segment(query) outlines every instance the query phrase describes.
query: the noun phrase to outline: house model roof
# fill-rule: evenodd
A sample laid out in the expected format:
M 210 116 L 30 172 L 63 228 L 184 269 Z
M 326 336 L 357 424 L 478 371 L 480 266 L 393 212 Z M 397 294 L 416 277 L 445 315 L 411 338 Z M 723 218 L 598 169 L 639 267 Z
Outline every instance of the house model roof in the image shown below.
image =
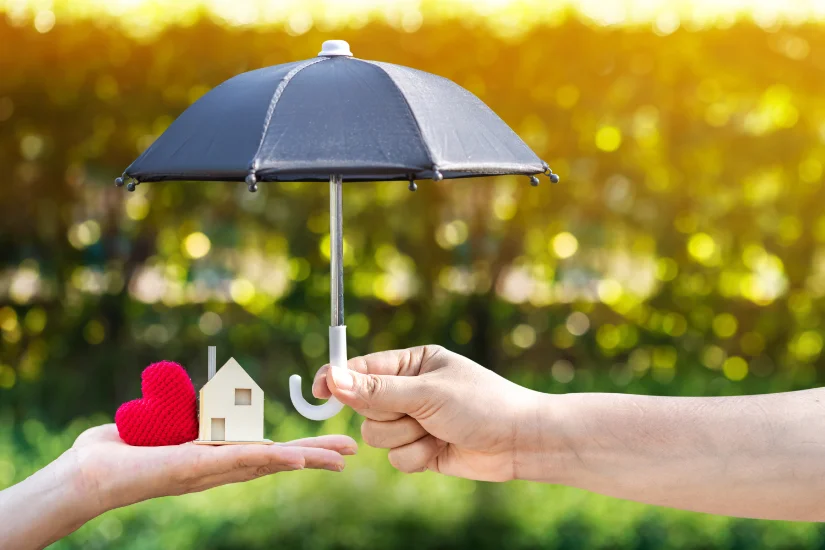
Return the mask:
M 240 381 L 244 381 L 244 387 L 254 388 L 263 391 L 254 380 L 234 358 L 230 358 L 203 387 L 202 390 L 211 385 L 219 386 L 224 383 L 228 388 L 231 385 L 236 385 Z

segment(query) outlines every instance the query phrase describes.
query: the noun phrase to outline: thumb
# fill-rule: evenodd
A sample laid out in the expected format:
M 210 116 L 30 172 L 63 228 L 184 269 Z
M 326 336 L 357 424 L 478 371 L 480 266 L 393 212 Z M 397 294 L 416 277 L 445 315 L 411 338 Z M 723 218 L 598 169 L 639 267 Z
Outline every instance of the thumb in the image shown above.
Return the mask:
M 430 385 L 423 376 L 408 376 L 364 374 L 345 368 L 332 366 L 326 372 L 327 384 L 333 395 L 343 403 L 359 411 L 370 410 L 408 414 L 412 416 L 430 403 L 433 396 Z

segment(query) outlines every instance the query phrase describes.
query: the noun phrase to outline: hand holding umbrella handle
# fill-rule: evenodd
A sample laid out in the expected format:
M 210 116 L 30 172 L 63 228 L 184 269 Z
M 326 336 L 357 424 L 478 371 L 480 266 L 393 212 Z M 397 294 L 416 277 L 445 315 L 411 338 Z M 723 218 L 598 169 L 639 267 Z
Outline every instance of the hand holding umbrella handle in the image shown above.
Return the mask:
M 291 375 L 289 382 L 290 398 L 295 409 L 303 416 L 311 420 L 319 421 L 328 419 L 336 415 L 342 410 L 344 405 L 338 401 L 335 397 L 331 397 L 328 401 L 321 405 L 312 405 L 305 400 L 302 394 L 301 379 L 300 375 Z M 329 327 L 329 359 L 330 365 L 346 368 L 347 364 L 346 325 Z

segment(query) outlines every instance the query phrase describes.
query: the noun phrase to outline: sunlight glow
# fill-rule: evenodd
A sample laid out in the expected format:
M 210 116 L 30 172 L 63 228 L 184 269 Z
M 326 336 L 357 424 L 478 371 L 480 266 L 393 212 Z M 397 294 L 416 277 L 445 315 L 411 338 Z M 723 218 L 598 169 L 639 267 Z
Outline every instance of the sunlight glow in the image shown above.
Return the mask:
M 656 34 L 665 35 L 683 28 L 690 30 L 711 27 L 727 27 L 741 19 L 750 19 L 766 29 L 781 25 L 825 20 L 825 0 L 799 0 L 792 2 L 773 0 L 563 0 L 550 3 L 539 0 L 351 0 L 347 2 L 332 0 L 179 0 L 172 2 L 161 0 L 0 0 L 0 11 L 15 26 L 33 25 L 39 32 L 48 32 L 63 22 L 80 19 L 114 20 L 132 35 L 152 35 L 170 25 L 191 25 L 202 13 L 219 23 L 231 26 L 282 26 L 289 34 L 300 35 L 314 29 L 324 32 L 342 29 L 358 29 L 373 21 L 381 21 L 405 32 L 415 32 L 425 22 L 454 21 L 472 19 L 485 20 L 493 32 L 506 36 L 517 36 L 537 25 L 558 25 L 571 16 L 596 26 L 650 26 Z

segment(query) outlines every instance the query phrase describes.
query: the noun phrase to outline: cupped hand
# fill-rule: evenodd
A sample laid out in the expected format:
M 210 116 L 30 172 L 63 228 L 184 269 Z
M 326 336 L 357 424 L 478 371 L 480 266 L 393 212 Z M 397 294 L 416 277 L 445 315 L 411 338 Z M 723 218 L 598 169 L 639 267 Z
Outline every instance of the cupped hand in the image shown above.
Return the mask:
M 252 480 L 269 474 L 306 468 L 323 469 L 339 472 L 345 468 L 344 455 L 354 455 L 358 446 L 352 438 L 341 435 L 329 435 L 267 445 L 245 445 L 203 446 L 190 443 L 172 446 L 150 447 L 131 446 L 121 441 L 114 423 L 87 429 L 76 440 L 69 454 L 74 461 L 78 475 L 74 477 L 77 489 L 88 495 L 96 513 L 155 497 L 197 492 L 222 485 Z
M 410 473 L 429 470 L 449 475 L 488 481 L 504 481 L 517 478 L 521 454 L 532 452 L 530 441 L 538 430 L 534 424 L 537 393 L 512 383 L 468 359 L 437 346 L 424 346 L 410 349 L 381 352 L 349 360 L 346 369 L 326 366 L 319 370 L 313 384 L 313 394 L 319 398 L 329 398 L 331 394 L 367 418 L 361 427 L 364 441 L 371 446 L 389 449 L 389 461 L 399 470 Z

